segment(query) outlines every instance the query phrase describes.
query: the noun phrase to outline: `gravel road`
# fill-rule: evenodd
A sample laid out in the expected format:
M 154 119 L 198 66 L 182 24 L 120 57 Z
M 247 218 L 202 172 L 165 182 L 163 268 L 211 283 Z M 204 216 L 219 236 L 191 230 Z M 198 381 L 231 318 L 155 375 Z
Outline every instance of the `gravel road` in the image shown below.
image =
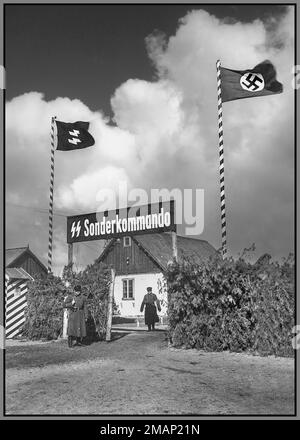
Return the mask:
M 74 415 L 245 415 L 267 414 L 293 415 L 294 360 L 289 358 L 262 357 L 224 352 L 220 353 L 210 353 L 194 350 L 168 348 L 165 332 L 156 332 L 139 332 L 126 334 L 110 343 L 100 342 L 85 346 L 68 349 L 65 341 L 43 344 L 19 344 L 6 347 L 6 415 L 13 415 L 53 415 L 57 414 Z

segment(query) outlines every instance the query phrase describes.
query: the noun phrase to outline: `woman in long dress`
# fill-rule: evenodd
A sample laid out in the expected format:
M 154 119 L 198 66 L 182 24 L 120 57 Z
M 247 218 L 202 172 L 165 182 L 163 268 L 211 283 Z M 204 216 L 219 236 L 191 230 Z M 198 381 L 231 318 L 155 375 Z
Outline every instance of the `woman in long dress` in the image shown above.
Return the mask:
M 142 313 L 145 307 L 145 313 L 144 315 L 145 319 L 145 323 L 148 327 L 148 331 L 155 330 L 155 322 L 158 322 L 159 320 L 157 313 L 157 310 L 161 311 L 161 309 L 159 301 L 157 297 L 152 291 L 152 287 L 147 287 L 147 293 L 144 297 L 141 306 L 140 310 Z M 157 309 L 155 308 L 157 304 Z

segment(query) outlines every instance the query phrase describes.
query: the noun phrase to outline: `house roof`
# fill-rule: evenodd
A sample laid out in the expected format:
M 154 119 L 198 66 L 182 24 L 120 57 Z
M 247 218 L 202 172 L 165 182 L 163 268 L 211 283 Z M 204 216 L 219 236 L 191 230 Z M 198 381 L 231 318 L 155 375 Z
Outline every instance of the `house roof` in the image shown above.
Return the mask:
M 26 247 L 18 247 L 20 248 L 16 248 L 6 249 L 5 254 L 5 263 L 6 267 L 13 263 L 16 259 L 20 257 L 28 248 Z
M 168 263 L 172 257 L 172 238 L 171 234 L 164 233 L 162 234 L 148 234 L 136 236 L 133 239 L 164 269 L 166 269 Z M 181 236 L 177 236 L 177 243 L 178 257 L 179 261 L 183 259 L 191 259 L 196 263 L 200 263 L 216 253 L 214 247 L 204 240 L 195 239 Z
M 154 233 L 152 234 L 147 234 L 132 236 L 133 240 L 144 250 L 146 254 L 160 266 L 164 271 L 167 267 L 167 263 L 172 259 L 172 236 L 168 233 Z M 206 241 L 182 236 L 177 236 L 177 248 L 179 261 L 184 258 L 193 260 L 196 263 L 200 263 L 217 253 L 216 249 Z M 100 262 L 109 250 L 116 242 L 114 238 L 106 247 L 96 261 Z
M 14 267 L 15 265 L 16 260 L 20 257 L 25 253 L 28 253 L 47 273 L 47 268 L 29 248 L 29 246 L 25 247 L 22 247 L 6 249 L 5 254 L 5 267 Z
M 5 272 L 7 276 L 8 274 L 9 278 L 18 279 L 23 279 L 32 280 L 33 278 L 22 268 L 7 268 L 6 267 Z

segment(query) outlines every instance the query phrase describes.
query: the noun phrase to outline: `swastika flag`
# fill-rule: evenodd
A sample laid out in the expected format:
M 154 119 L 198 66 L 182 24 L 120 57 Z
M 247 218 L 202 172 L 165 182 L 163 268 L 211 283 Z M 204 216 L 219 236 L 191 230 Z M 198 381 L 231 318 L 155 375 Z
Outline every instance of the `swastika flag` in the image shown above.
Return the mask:
M 269 60 L 266 60 L 257 65 L 252 69 L 241 71 L 224 68 L 221 67 L 221 94 L 223 102 L 246 98 L 253 97 L 270 95 L 282 93 L 283 89 L 283 85 L 276 80 L 276 71 L 273 65 Z
M 80 121 L 73 123 L 67 123 L 56 120 L 57 130 L 57 150 L 63 151 L 67 151 L 81 149 L 89 147 L 95 144 L 95 141 L 92 135 L 88 132 L 89 126 L 89 122 L 84 122 Z

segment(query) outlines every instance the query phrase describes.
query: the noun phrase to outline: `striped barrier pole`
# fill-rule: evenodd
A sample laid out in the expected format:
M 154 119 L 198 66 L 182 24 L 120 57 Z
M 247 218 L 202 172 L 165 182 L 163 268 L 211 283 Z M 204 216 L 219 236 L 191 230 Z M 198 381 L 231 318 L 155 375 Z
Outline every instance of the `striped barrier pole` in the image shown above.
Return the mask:
M 54 153 L 55 149 L 54 144 L 54 131 L 55 121 L 56 117 L 52 117 L 51 124 L 51 146 L 50 169 L 50 187 L 49 210 L 49 228 L 48 251 L 48 273 L 52 273 L 52 254 L 53 234 L 53 203 L 54 181 Z
M 6 283 L 7 293 L 6 291 L 5 309 L 5 330 L 6 338 L 13 338 L 17 336 L 21 333 L 23 326 L 25 322 L 25 309 L 27 305 L 27 300 L 26 296 L 27 292 L 27 280 L 21 279 L 12 280 L 8 279 Z
M 221 83 L 221 63 L 218 59 L 216 64 L 217 72 L 217 84 L 218 106 L 218 126 L 219 148 L 219 162 L 220 184 L 220 191 L 221 213 L 221 223 L 222 245 L 222 256 L 224 260 L 227 255 L 226 227 L 226 222 L 225 199 L 225 186 L 224 163 L 224 154 L 223 131 L 222 108 Z

